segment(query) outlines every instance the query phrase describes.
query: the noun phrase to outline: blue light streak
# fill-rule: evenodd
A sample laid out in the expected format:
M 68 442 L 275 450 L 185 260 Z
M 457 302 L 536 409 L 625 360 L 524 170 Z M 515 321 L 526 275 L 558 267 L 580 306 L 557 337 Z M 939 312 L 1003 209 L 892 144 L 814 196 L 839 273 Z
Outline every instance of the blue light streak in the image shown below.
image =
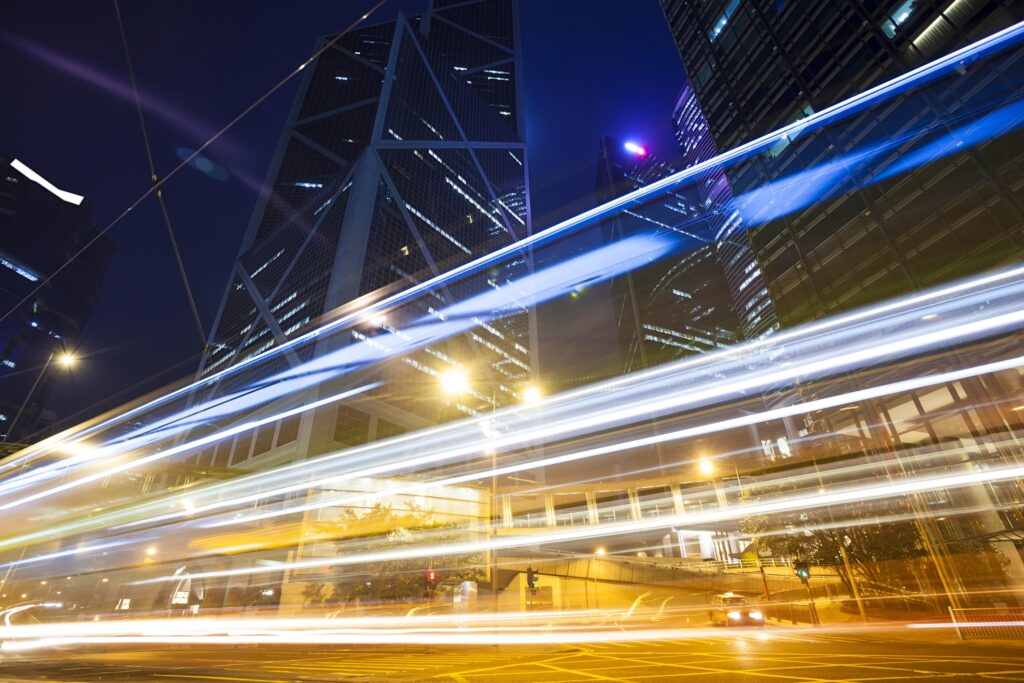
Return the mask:
M 383 312 L 453 280 L 477 272 L 516 254 L 520 254 L 572 231 L 598 222 L 614 214 L 624 207 L 639 204 L 669 192 L 709 171 L 765 151 L 783 137 L 792 139 L 801 134 L 840 120 L 927 82 L 968 66 L 1019 43 L 1024 32 L 1024 21 L 974 43 L 791 124 L 624 196 L 549 227 L 526 238 L 390 296 L 369 304 L 358 311 L 346 314 L 318 328 L 188 385 L 152 400 L 119 415 L 71 434 L 63 434 L 23 451 L 0 466 L 0 471 L 19 466 L 24 459 L 45 451 L 73 437 L 85 438 L 118 422 L 190 393 L 299 346 L 340 328 L 357 323 L 366 316 Z

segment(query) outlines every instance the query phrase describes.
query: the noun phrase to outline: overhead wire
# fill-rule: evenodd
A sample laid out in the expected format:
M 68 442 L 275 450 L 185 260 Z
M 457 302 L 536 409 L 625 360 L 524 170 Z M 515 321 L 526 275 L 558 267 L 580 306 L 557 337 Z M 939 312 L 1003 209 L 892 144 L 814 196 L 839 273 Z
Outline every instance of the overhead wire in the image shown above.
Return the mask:
M 150 141 L 127 39 L 123 19 L 118 0 L 113 0 L 114 7 L 134 97 L 152 182 L 156 188 L 156 195 L 173 252 L 200 340 L 200 346 L 205 349 L 207 344 L 207 340 L 192 290 L 173 228 L 162 190 L 162 183 L 156 170 Z
M 131 203 L 127 207 L 51 273 L 40 280 L 38 284 L 10 308 L 0 316 L 0 322 L 5 320 L 76 259 L 151 195 L 158 191 L 164 183 L 179 172 L 242 119 L 255 109 L 341 39 L 367 19 L 385 4 L 388 0 L 379 0 L 355 20 L 314 52 L 299 65 L 246 107 L 190 154 Z

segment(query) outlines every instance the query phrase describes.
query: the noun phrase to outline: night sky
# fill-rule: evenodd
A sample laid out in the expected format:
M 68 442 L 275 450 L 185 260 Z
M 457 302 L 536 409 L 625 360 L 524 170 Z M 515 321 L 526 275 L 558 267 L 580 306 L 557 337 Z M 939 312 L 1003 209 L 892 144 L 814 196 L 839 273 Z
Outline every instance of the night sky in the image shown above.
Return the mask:
M 662 158 L 677 157 L 669 117 L 684 74 L 657 0 L 521 0 L 521 19 L 534 225 L 538 230 L 593 204 L 596 152 L 601 135 L 641 140 Z M 61 188 L 84 195 L 93 203 L 93 224 L 103 228 L 149 187 L 149 173 L 112 2 L 45 1 L 6 4 L 0 36 L 0 88 L 5 104 L 0 109 L 0 155 L 19 158 Z M 147 106 L 146 116 L 158 172 L 166 172 L 179 163 L 177 148 L 194 148 L 272 86 L 311 53 L 317 37 L 340 30 L 374 2 L 370 0 L 305 0 L 301 2 L 183 1 L 164 3 L 122 0 L 121 7 L 138 82 Z M 83 360 L 72 377 L 56 384 L 51 407 L 84 418 L 195 371 L 201 348 L 156 200 L 149 198 L 110 231 L 118 250 L 79 348 Z M 295 94 L 296 78 L 236 125 L 206 153 L 231 176 L 223 182 L 187 167 L 165 185 L 164 195 L 207 334 L 211 326 L 253 206 Z M 371 23 L 422 10 L 426 1 L 392 0 L 371 18 Z

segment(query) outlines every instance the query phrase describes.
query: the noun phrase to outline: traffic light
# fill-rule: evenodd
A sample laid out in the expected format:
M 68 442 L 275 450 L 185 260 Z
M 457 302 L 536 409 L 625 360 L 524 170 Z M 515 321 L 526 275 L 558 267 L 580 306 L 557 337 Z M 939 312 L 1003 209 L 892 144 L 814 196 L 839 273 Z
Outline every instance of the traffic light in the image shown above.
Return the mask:
M 527 585 L 530 590 L 536 590 L 537 585 L 537 573 L 532 567 L 528 567 L 526 571 L 526 581 Z
M 810 574 L 808 562 L 803 561 L 798 561 L 794 563 L 794 574 L 798 577 L 806 584 L 809 580 Z
M 428 589 L 431 590 L 435 589 L 437 585 L 437 577 L 435 571 L 431 570 L 428 570 L 426 576 L 426 584 Z

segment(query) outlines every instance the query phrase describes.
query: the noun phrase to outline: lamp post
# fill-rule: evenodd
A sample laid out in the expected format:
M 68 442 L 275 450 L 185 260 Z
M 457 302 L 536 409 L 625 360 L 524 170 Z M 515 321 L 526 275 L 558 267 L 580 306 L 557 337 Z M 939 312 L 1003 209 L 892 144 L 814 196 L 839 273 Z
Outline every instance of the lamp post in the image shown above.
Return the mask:
M 470 383 L 467 374 L 459 367 L 454 367 L 439 374 L 442 391 L 448 396 L 456 397 L 468 392 L 470 388 Z M 497 535 L 498 500 L 497 491 L 497 449 L 488 447 L 486 452 L 490 457 L 491 463 L 490 506 L 490 515 L 489 534 L 493 543 Z M 495 612 L 497 611 L 498 578 L 497 573 L 497 548 L 490 548 L 490 564 L 491 586 Z M 522 403 L 527 404 L 534 404 L 542 399 L 542 392 L 536 384 L 529 384 L 522 390 Z M 494 430 L 494 419 L 497 409 L 497 398 L 496 389 L 491 389 L 492 420 L 489 432 Z M 488 433 L 488 438 L 494 435 Z
M 64 351 L 59 354 L 55 351 L 52 351 L 36 377 L 32 386 L 27 394 L 14 418 L 5 433 L 2 442 L 7 443 L 25 409 L 49 366 L 56 360 L 57 365 L 65 369 L 71 369 L 77 362 L 77 358 L 74 353 L 68 351 Z

